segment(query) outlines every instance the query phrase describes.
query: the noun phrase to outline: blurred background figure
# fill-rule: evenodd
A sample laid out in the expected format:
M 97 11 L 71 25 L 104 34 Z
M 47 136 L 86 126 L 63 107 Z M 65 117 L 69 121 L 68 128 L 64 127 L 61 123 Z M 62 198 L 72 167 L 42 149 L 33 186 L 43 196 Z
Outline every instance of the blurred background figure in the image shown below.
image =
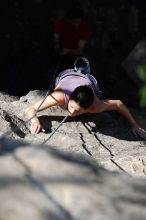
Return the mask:
M 86 50 L 87 46 L 89 46 L 91 38 L 91 30 L 89 26 L 85 21 L 84 19 L 83 10 L 79 7 L 70 8 L 65 12 L 63 17 L 59 18 L 55 21 L 54 34 L 54 46 L 55 54 L 53 58 L 54 65 L 57 65 L 59 61 L 58 73 L 59 72 L 72 66 L 76 58 L 80 56 L 84 56 L 88 57 L 87 53 L 86 55 Z

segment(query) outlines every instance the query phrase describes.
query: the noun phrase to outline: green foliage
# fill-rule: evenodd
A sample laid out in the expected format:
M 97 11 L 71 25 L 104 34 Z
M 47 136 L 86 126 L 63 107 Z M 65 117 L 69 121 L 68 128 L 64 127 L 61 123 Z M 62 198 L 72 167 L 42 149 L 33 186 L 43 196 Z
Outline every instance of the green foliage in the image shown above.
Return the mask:
M 138 75 L 139 73 L 140 78 L 146 82 L 146 63 L 144 65 L 143 63 L 140 67 L 139 65 L 138 71 Z
M 141 107 L 145 107 L 146 105 L 146 85 L 144 85 L 140 90 L 140 105 Z
M 139 77 L 144 81 L 144 85 L 143 86 L 140 90 L 140 106 L 142 107 L 146 107 L 146 63 L 145 63 L 141 65 L 140 65 L 137 70 Z

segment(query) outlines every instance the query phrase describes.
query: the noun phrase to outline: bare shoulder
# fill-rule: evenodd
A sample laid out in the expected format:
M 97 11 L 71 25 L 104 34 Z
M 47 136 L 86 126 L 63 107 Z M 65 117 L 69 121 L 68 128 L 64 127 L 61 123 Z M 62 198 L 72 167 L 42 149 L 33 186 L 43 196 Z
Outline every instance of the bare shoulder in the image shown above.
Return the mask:
M 49 95 L 48 96 L 46 99 L 46 101 L 50 102 L 51 100 L 55 103 L 54 104 L 59 106 L 64 104 L 64 95 L 63 91 L 58 89 L 59 90 L 55 90 L 54 92 Z
M 120 100 L 113 100 L 107 99 L 101 100 L 97 97 L 95 97 L 94 100 L 93 104 L 90 106 L 89 111 L 90 112 L 92 113 L 108 111 L 116 110 L 117 106 L 120 102 Z

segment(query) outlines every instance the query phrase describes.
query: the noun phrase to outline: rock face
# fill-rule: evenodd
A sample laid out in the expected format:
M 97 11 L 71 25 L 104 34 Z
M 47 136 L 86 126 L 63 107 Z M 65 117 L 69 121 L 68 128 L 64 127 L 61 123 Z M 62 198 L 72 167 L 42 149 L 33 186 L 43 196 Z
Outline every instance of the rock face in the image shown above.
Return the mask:
M 134 83 L 138 88 L 142 88 L 141 87 L 144 83 L 144 81 L 139 77 L 138 73 L 138 69 L 140 66 L 141 65 L 145 63 L 146 53 L 146 49 L 145 51 L 146 45 L 146 39 L 143 39 L 139 41 L 131 52 L 122 63 L 122 65 L 121 65 L 125 70 L 127 74 Z
M 25 108 L 38 98 L 42 98 L 46 92 L 35 90 L 20 98 L 18 97 L 13 97 L 3 93 L 0 94 L 0 155 L 0 219 L 4 219 L 15 220 L 19 219 L 54 220 L 84 220 L 88 219 L 95 220 L 113 220 L 145 219 L 146 213 L 145 207 L 146 203 L 146 182 L 145 178 L 146 170 L 146 149 L 145 142 L 133 137 L 127 124 L 119 115 L 112 113 L 89 114 L 67 119 L 45 145 L 41 144 L 48 139 L 48 138 L 67 114 L 68 113 L 59 108 L 53 108 L 37 114 L 46 126 L 46 133 L 40 133 L 36 135 L 29 134 L 28 124 L 24 123 L 26 120 L 24 113 Z M 146 113 L 142 110 L 131 109 L 132 113 L 143 127 L 146 125 L 145 120 Z

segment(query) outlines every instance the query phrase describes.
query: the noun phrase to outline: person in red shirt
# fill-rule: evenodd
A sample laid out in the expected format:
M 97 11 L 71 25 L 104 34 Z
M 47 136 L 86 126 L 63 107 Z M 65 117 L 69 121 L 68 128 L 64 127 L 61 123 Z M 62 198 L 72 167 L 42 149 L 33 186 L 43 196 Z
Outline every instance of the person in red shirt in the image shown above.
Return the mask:
M 72 66 L 77 57 L 85 55 L 85 49 L 86 45 L 90 42 L 91 36 L 91 30 L 89 26 L 83 19 L 83 12 L 80 8 L 76 7 L 68 10 L 63 18 L 61 18 L 57 19 L 55 23 L 54 38 L 54 47 L 56 52 L 57 50 L 58 58 L 62 58 L 61 59 L 60 65 L 58 70 L 59 72 Z

